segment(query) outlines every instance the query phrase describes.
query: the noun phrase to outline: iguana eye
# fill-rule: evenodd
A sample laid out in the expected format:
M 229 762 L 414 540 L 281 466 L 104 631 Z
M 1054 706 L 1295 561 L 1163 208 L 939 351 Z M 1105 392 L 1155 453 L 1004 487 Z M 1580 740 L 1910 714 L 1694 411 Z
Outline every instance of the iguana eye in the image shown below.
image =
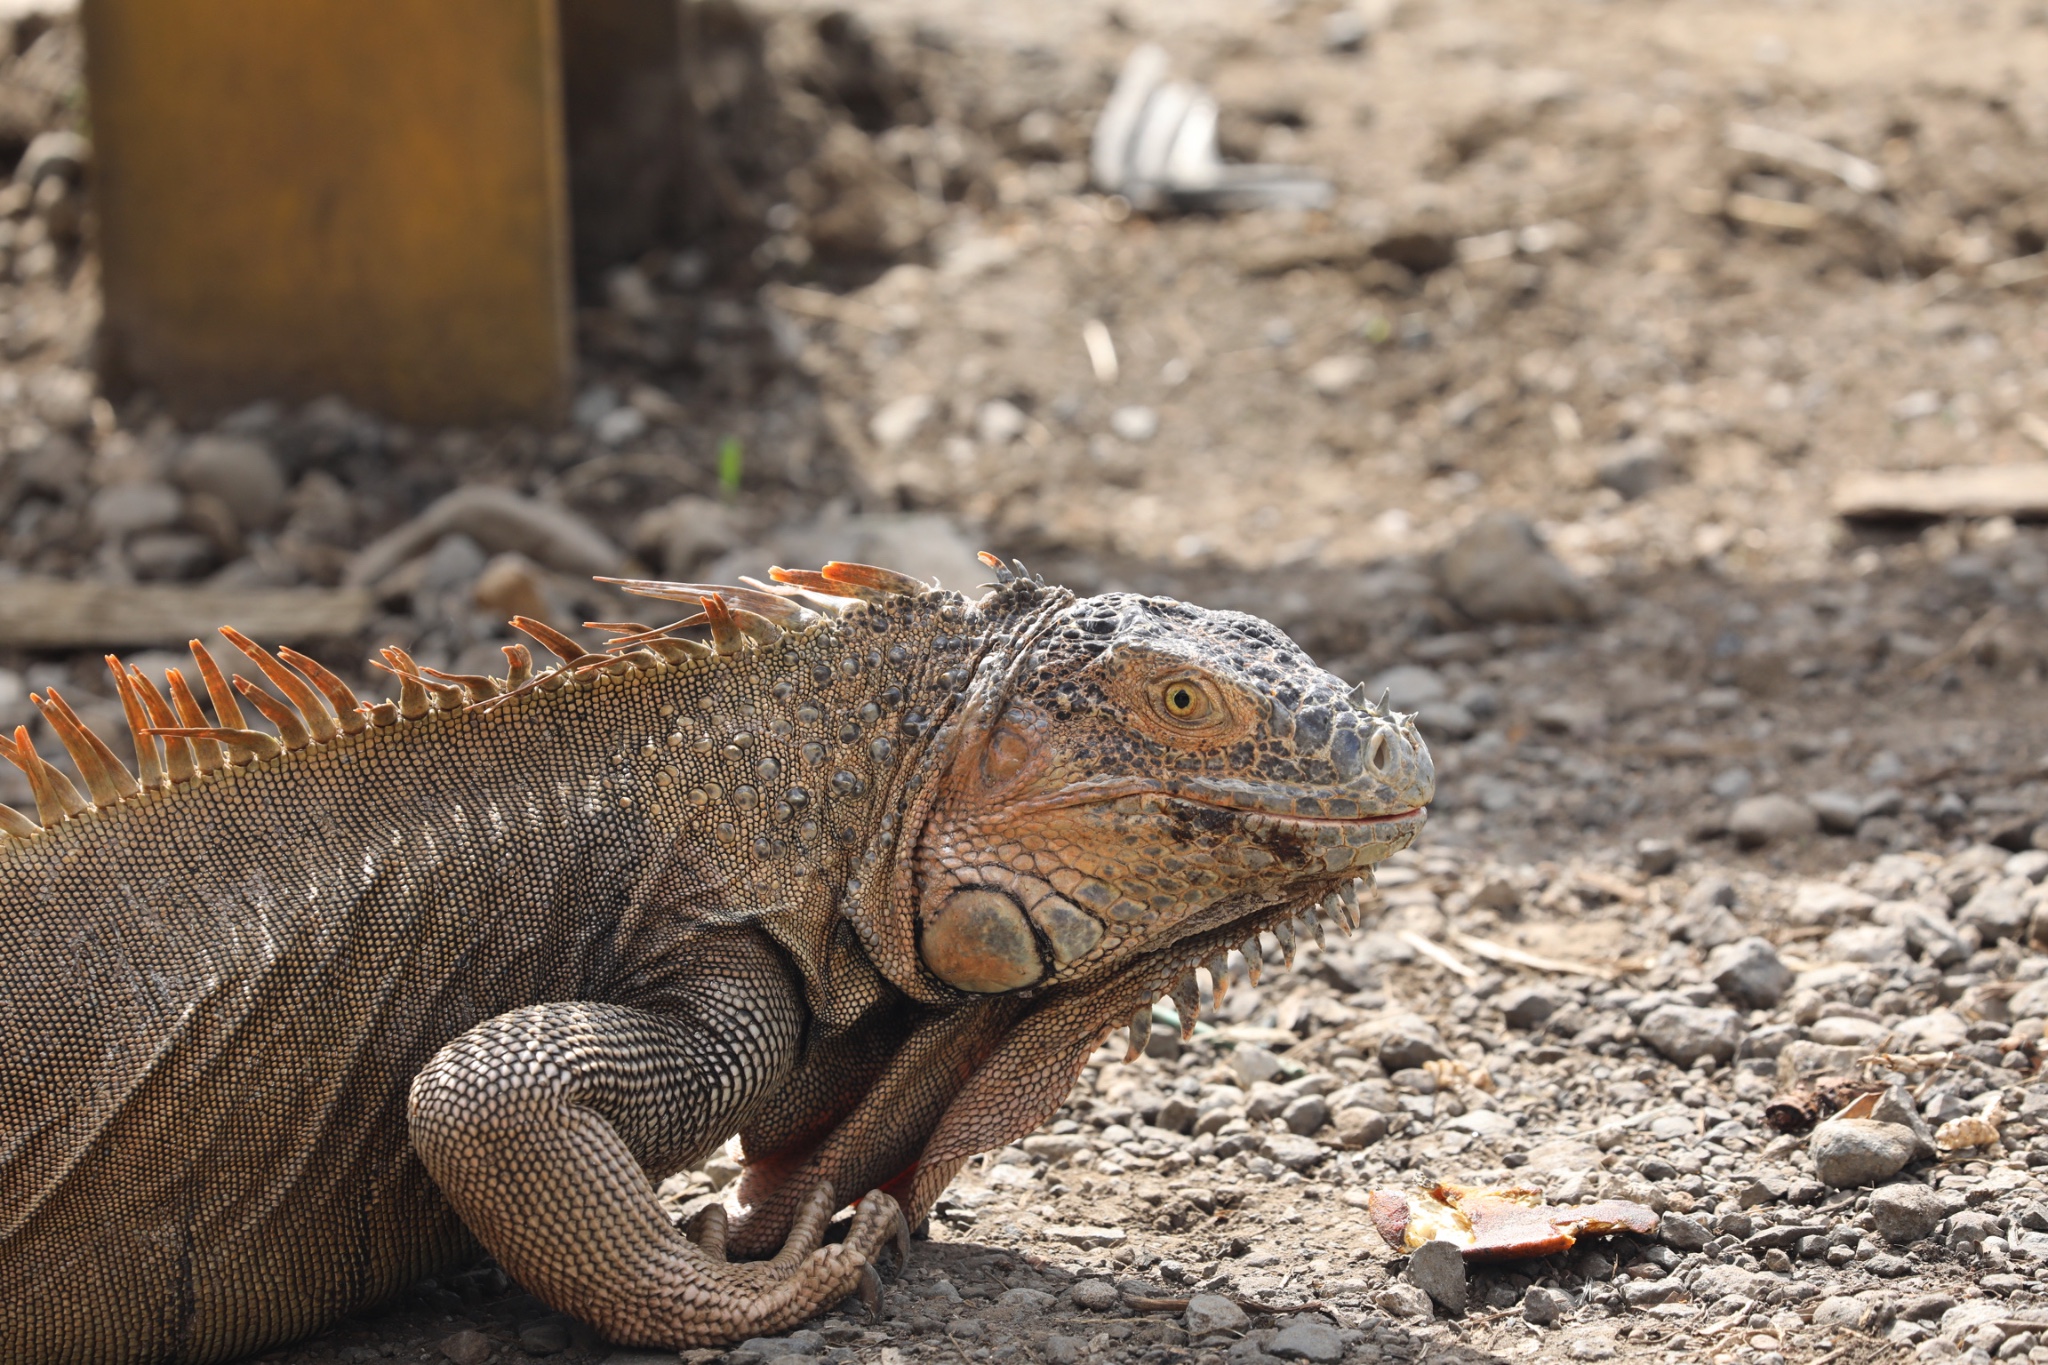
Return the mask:
M 1169 682 L 1162 687 L 1160 695 L 1162 707 L 1171 718 L 1184 722 L 1199 722 L 1209 715 L 1211 708 L 1210 700 L 1202 688 L 1193 682 L 1183 679 Z

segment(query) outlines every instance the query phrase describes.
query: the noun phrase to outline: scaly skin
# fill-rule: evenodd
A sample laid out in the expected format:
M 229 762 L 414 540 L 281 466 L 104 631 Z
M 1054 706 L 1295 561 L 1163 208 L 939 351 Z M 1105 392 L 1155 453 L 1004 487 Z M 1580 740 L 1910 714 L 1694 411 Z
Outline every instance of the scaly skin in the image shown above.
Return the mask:
M 1232 946 L 1324 906 L 1344 918 L 1351 880 L 1415 837 L 1434 780 L 1410 722 L 1362 703 L 1263 621 L 1124 594 L 1084 600 L 1010 575 L 975 603 L 856 565 L 800 579 L 823 614 L 756 590 L 641 584 L 648 593 L 704 602 L 716 652 L 649 632 L 490 700 L 429 697 L 401 654 L 402 703 L 364 709 L 308 661 L 263 661 L 290 704 L 262 698 L 289 748 L 250 735 L 216 697 L 221 730 L 128 680 L 142 784 L 47 709 L 88 783 L 90 804 L 22 742 L 9 747 L 39 788 L 41 825 L 0 807 L 0 1352 L 9 1361 L 220 1361 L 302 1336 L 487 1248 L 529 1290 L 625 1344 L 710 1346 L 792 1326 L 851 1292 L 875 1292 L 874 1264 L 970 1156 L 1031 1132 L 1062 1100 L 1089 1052 L 1130 1014 L 1171 991 L 1193 1024 L 1197 963 L 1219 978 Z M 746 1168 L 729 1208 L 675 1229 L 653 1190 L 737 1132 Z M 860 1196 L 843 1240 L 824 1245 L 832 1212 Z

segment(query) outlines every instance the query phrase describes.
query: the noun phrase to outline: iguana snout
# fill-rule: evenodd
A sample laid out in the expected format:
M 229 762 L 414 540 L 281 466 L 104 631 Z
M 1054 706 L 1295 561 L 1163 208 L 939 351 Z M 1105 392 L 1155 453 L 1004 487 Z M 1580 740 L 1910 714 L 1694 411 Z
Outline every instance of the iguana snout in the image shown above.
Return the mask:
M 1189 938 L 1242 922 L 1246 938 L 1286 912 L 1305 913 L 1416 836 L 1434 790 L 1433 766 L 1411 717 L 1384 710 L 1327 673 L 1272 625 L 1249 616 L 1123 593 L 1073 602 L 1039 638 L 978 731 L 949 764 L 919 847 L 917 925 L 920 960 L 932 975 L 963 992 L 999 993 L 1097 977 Z

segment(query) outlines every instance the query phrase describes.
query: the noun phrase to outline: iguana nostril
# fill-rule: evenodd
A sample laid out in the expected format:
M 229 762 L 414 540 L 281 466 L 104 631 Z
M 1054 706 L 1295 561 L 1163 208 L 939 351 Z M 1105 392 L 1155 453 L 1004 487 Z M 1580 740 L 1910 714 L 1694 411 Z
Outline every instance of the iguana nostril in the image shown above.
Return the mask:
M 1386 731 L 1381 731 L 1373 737 L 1367 753 L 1367 761 L 1375 771 L 1385 771 L 1389 765 L 1391 757 L 1391 743 Z
M 1030 985 L 1043 977 L 1044 969 L 1028 921 L 1016 901 L 1000 891 L 977 887 L 956 891 L 938 906 L 922 928 L 921 951 L 925 964 L 937 977 L 960 989 L 977 993 L 999 993 Z

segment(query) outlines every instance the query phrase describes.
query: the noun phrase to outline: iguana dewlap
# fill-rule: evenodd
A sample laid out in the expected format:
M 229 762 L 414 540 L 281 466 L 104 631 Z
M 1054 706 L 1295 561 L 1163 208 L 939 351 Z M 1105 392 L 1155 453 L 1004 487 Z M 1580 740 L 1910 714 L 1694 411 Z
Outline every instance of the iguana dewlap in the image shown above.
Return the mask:
M 134 774 L 51 693 L 36 700 L 86 780 L 82 793 L 18 733 L 0 746 L 31 778 L 36 817 L 0 807 L 0 1361 L 221 1361 L 306 1334 L 487 1248 L 523 1286 L 622 1343 L 693 1347 L 781 1330 L 876 1282 L 872 1265 L 971 1155 L 1027 1134 L 1061 1103 L 1089 1053 L 1127 1017 L 1141 1036 L 1154 998 L 1172 992 L 1191 1028 L 1200 964 L 1219 993 L 1231 948 L 1325 909 L 1350 924 L 1354 879 L 1415 837 L 1434 783 L 1411 720 L 1359 698 L 1262 620 L 1122 593 L 1086 599 L 1007 572 L 978 602 L 859 565 L 744 588 L 635 584 L 694 613 L 672 628 L 627 628 L 599 655 L 534 622 L 515 622 L 565 659 L 540 675 L 514 646 L 509 679 L 447 678 L 386 650 L 400 699 L 367 706 L 313 660 L 234 639 L 278 690 L 228 680 L 195 644 L 198 686 L 113 667 L 137 742 Z M 746 1166 L 730 1205 L 678 1230 L 656 1204 L 655 1185 L 736 1134 Z

